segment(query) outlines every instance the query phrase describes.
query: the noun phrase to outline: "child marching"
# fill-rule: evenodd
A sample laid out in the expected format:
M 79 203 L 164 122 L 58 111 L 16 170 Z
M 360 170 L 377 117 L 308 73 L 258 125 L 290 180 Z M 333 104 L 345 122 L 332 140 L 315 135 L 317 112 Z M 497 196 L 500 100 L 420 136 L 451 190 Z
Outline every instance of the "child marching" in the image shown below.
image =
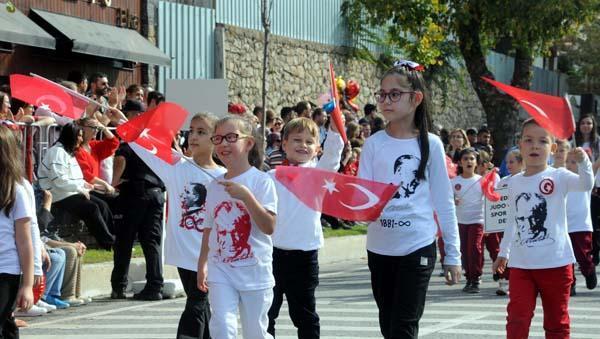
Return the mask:
M 483 271 L 483 251 L 482 242 L 484 229 L 483 225 L 484 221 L 484 197 L 480 182 L 482 177 L 475 172 L 479 159 L 479 153 L 473 148 L 466 148 L 459 152 L 459 175 L 451 180 L 452 185 L 454 192 L 454 199 L 456 207 L 456 212 L 459 229 L 462 259 L 462 263 L 467 281 L 462 291 L 468 293 L 480 293 L 479 287 L 481 278 Z
M 578 164 L 578 175 L 561 168 L 557 169 L 547 166 L 549 155 L 557 150 L 553 136 L 532 119 L 528 119 L 523 124 L 519 146 L 525 163 L 525 171 L 512 177 L 508 182 L 509 196 L 508 202 L 514 219 L 514 223 L 509 223 L 502 241 L 500 253 L 492 268 L 494 272 L 502 273 L 507 265 L 511 268 L 510 279 L 510 289 L 506 330 L 508 338 L 527 338 L 534 311 L 537 295 L 541 294 L 544 316 L 544 327 L 547 337 L 558 338 L 570 338 L 570 322 L 568 310 L 569 294 L 573 278 L 572 265 L 575 261 L 567 226 L 566 215 L 566 199 L 567 193 L 576 191 L 583 192 L 591 190 L 593 183 L 592 165 L 581 147 L 570 151 Z
M 418 338 L 419 320 L 423 313 L 428 284 L 435 264 L 436 250 L 435 243 L 437 228 L 434 219 L 434 210 L 437 214 L 445 245 L 446 254 L 444 266 L 447 284 L 458 283 L 460 272 L 460 253 L 457 225 L 451 187 L 447 172 L 443 145 L 440 138 L 430 133 L 430 98 L 421 71 L 423 67 L 413 62 L 399 61 L 383 75 L 376 97 L 380 110 L 389 122 L 386 128 L 369 137 L 364 144 L 361 156 L 358 176 L 369 180 L 400 185 L 396 195 L 389 201 L 379 218 L 369 224 L 367 236 L 368 263 L 371 274 L 372 289 L 379 311 L 379 325 L 384 338 Z
M 275 336 L 275 325 L 285 294 L 292 322 L 298 328 L 298 338 L 319 338 L 320 334 L 319 317 L 316 310 L 315 290 L 319 283 L 318 249 L 322 247 L 324 242 L 320 218 L 322 214 L 305 205 L 281 183 L 275 180 L 278 200 L 276 229 L 272 237 L 274 246 L 273 257 L 273 272 L 275 281 L 273 305 L 269 311 L 269 333 Z M 305 118 L 296 118 L 287 123 L 284 129 L 282 146 L 285 154 L 284 164 L 303 167 L 315 167 L 332 171 L 338 171 L 343 145 L 343 141 L 334 124 L 330 124 L 330 129 L 325 140 L 323 154 L 317 163 L 313 162 L 320 147 L 319 128 L 312 120 Z M 275 179 L 275 169 L 268 173 Z
M 210 311 L 207 293 L 197 288 L 197 265 L 207 217 L 205 204 L 207 197 L 207 188 L 213 178 L 224 173 L 225 169 L 217 165 L 212 157 L 214 147 L 210 141 L 217 118 L 211 114 L 205 113 L 198 113 L 192 117 L 187 139 L 188 143 L 188 151 L 192 154 L 192 159 L 182 159 L 173 165 L 168 164 L 144 148 L 135 144 L 130 144 L 132 149 L 162 180 L 167 190 L 168 204 L 167 233 L 165 241 L 165 264 L 176 266 L 187 297 L 185 308 L 180 319 L 176 338 L 193 338 L 206 339 L 210 338 L 208 324 L 210 316 Z M 200 166 L 204 171 L 195 167 Z M 194 161 L 196 165 L 189 162 Z
M 266 174 L 251 165 L 259 166 L 260 162 L 252 127 L 249 122 L 239 117 L 229 116 L 218 121 L 211 140 L 218 156 L 228 171 L 209 184 L 206 205 L 206 218 L 201 252 L 198 264 L 198 288 L 206 292 L 210 289 L 209 297 L 212 313 L 209 325 L 211 337 L 221 339 L 236 338 L 238 308 L 242 324 L 243 338 L 273 338 L 267 333 L 268 319 L 267 313 L 273 300 L 273 288 L 275 284 L 272 272 L 272 255 L 273 247 L 270 235 L 274 232 L 277 203 L 274 181 Z

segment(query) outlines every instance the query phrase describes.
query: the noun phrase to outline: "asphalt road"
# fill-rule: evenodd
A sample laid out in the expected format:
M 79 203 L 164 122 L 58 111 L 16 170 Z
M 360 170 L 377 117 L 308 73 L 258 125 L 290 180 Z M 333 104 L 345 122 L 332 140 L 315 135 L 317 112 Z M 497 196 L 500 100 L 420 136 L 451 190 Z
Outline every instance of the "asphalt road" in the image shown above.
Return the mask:
M 97 299 L 90 305 L 60 311 L 37 318 L 26 318 L 30 326 L 21 330 L 21 337 L 27 339 L 59 339 L 174 338 L 179 318 L 184 306 L 185 298 L 179 298 L 157 302 L 115 301 L 108 299 Z M 494 294 L 497 286 L 489 274 L 485 274 L 480 294 L 470 295 L 461 292 L 463 285 L 448 287 L 438 275 L 439 267 L 431 281 L 425 313 L 420 323 L 420 338 L 505 338 L 505 322 L 507 297 L 499 297 Z M 321 266 L 321 283 L 317 292 L 318 311 L 321 317 L 322 338 L 380 338 L 376 306 L 371 295 L 369 273 L 364 259 Z M 600 290 L 589 291 L 585 289 L 583 277 L 578 276 L 578 295 L 571 299 L 570 308 L 572 327 L 572 338 L 600 338 Z M 287 316 L 287 309 L 284 304 L 277 326 L 277 338 L 295 338 L 295 329 Z M 543 338 L 542 311 L 538 306 L 532 323 L 531 338 Z M 489 273 L 489 261 L 484 269 Z

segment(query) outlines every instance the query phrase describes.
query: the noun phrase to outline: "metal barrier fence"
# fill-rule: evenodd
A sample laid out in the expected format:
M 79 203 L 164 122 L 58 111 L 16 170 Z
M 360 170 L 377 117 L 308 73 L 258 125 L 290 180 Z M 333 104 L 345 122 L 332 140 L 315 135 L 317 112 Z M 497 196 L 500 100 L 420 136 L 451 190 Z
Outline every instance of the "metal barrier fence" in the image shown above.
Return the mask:
M 15 124 L 19 126 L 20 134 L 20 139 L 22 162 L 24 165 L 25 173 L 29 181 L 32 182 L 35 177 L 35 170 L 37 169 L 37 165 L 41 163 L 48 149 L 54 145 L 60 134 L 61 126 L 57 124 L 43 125 L 39 125 L 35 123 L 31 124 L 16 122 Z M 104 136 L 100 132 L 96 139 L 101 140 Z M 113 133 L 116 128 L 110 127 L 110 129 Z

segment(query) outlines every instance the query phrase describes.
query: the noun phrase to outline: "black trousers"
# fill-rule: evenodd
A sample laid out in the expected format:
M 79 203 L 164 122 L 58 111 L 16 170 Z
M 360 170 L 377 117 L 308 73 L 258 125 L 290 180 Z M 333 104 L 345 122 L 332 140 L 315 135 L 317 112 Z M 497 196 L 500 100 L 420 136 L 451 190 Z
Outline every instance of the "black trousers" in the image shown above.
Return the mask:
M 107 203 L 98 197 L 91 195 L 89 200 L 81 194 L 76 194 L 59 201 L 52 204 L 52 209 L 59 209 L 67 212 L 84 221 L 88 229 L 98 242 L 101 247 L 108 249 L 114 244 L 113 225 L 113 215 Z
M 164 198 L 163 192 L 157 188 L 148 190 L 141 196 L 136 196 L 121 194 L 117 202 L 118 210 L 115 217 L 116 228 L 115 233 L 114 256 L 114 265 L 111 277 L 111 284 L 114 291 L 125 290 L 127 286 L 127 280 L 133 244 L 137 236 L 143 251 L 146 265 L 146 285 L 144 290 L 148 292 L 159 292 L 162 288 L 164 282 L 161 255 L 162 226 Z
M 274 248 L 273 253 L 273 272 L 275 280 L 274 293 L 274 299 L 268 314 L 269 319 L 268 332 L 275 337 L 275 321 L 279 315 L 279 313 L 283 300 L 284 293 L 288 304 L 290 317 L 295 327 L 297 328 L 298 338 L 304 339 L 320 337 L 320 320 L 316 310 L 316 306 L 315 291 L 319 283 L 319 278 L 318 251 L 285 250 Z
M 371 279 L 373 294 L 379 310 L 379 321 L 382 334 L 385 339 L 403 339 L 418 338 L 418 329 L 419 321 L 423 313 L 426 295 L 430 278 L 433 271 L 436 258 L 435 242 L 406 256 L 389 256 L 381 255 L 368 251 L 368 264 L 371 274 Z
M 184 269 L 178 267 L 178 272 L 185 292 L 187 296 L 185 308 L 181 316 L 178 327 L 177 335 L 177 339 L 210 339 L 209 329 L 210 311 L 208 298 L 208 294 L 202 291 L 197 288 L 197 272 Z
M 12 314 L 16 307 L 16 299 L 20 283 L 20 276 L 4 273 L 0 273 L 0 339 L 15 339 L 19 338 L 19 332 Z

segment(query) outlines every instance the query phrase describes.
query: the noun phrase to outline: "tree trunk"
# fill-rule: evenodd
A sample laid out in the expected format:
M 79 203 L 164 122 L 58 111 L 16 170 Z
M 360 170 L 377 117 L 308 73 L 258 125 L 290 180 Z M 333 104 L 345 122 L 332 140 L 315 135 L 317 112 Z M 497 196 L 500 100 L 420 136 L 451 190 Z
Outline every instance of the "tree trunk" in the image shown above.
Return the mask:
M 530 83 L 533 76 L 532 68 L 533 64 L 533 59 L 532 54 L 530 50 L 526 48 L 516 48 L 515 61 L 513 77 L 510 85 L 529 90 L 530 88 Z
M 471 79 L 472 84 L 476 92 L 486 114 L 488 126 L 492 131 L 495 152 L 494 157 L 495 164 L 499 165 L 505 155 L 506 149 L 512 146 L 515 142 L 514 138 L 518 130 L 518 104 L 510 97 L 500 92 L 493 86 L 481 79 L 482 76 L 493 78 L 493 74 L 487 68 L 485 55 L 482 50 L 481 43 L 479 36 L 480 27 L 479 22 L 479 14 L 476 8 L 471 7 L 469 19 L 459 23 L 457 30 L 457 35 L 459 39 L 459 47 Z

